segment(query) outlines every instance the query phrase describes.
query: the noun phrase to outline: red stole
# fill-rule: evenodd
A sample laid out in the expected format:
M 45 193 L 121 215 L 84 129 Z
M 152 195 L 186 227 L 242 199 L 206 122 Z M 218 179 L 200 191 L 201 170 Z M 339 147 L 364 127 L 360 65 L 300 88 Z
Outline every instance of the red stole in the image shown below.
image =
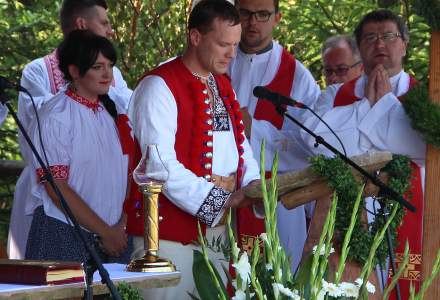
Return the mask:
M 239 237 L 239 244 L 242 249 L 248 251 L 249 255 L 256 239 L 261 233 L 265 232 L 264 220 L 256 218 L 252 208 L 246 207 L 237 210 L 237 229 Z M 283 49 L 279 68 L 274 78 L 266 87 L 267 88 L 286 97 L 290 97 L 292 89 L 295 72 L 296 62 L 295 58 L 285 49 Z M 269 101 L 265 99 L 258 99 L 253 118 L 257 120 L 264 120 L 269 122 L 279 130 L 283 127 L 284 117 L 279 114 L 273 104 Z M 266 177 L 270 178 L 270 172 L 266 172 Z
M 410 284 L 414 285 L 417 293 L 420 286 L 421 279 L 422 247 L 423 225 L 423 193 L 420 167 L 412 161 L 411 163 L 412 173 L 411 186 L 410 190 L 405 194 L 405 199 L 411 199 L 411 202 L 417 209 L 416 213 L 411 212 L 407 212 L 397 230 L 397 234 L 398 245 L 395 251 L 395 256 L 398 269 L 400 264 L 403 260 L 403 256 L 406 240 L 408 240 L 410 248 L 409 263 L 403 274 L 399 279 L 399 283 L 402 299 L 409 299 L 409 290 Z M 335 97 L 334 106 L 340 106 L 349 105 L 361 99 L 354 94 L 357 78 L 341 85 Z M 418 82 L 411 76 L 408 90 L 415 86 Z M 395 293 L 391 293 L 390 299 L 395 299 Z M 399 101 L 403 101 L 402 97 L 398 97 Z M 392 273 L 390 269 L 390 277 Z M 391 281 L 389 277 L 388 283 Z
M 270 84 L 265 87 L 284 96 L 290 97 L 295 73 L 296 63 L 294 56 L 290 54 L 287 50 L 283 48 L 280 65 L 278 70 L 274 78 Z M 265 99 L 258 99 L 253 118 L 257 120 L 264 120 L 270 123 L 278 129 L 281 129 L 284 121 L 284 117 L 277 112 L 275 105 L 271 102 Z
M 207 88 L 204 84 L 192 75 L 179 57 L 147 73 L 142 78 L 151 75 L 160 76 L 166 83 L 173 95 L 178 109 L 176 138 L 175 145 L 176 157 L 184 166 L 196 175 L 204 178 L 209 181 L 212 174 L 212 168 L 206 168 L 207 164 L 212 165 L 212 156 L 205 154 L 213 152 L 212 135 L 207 134 L 212 128 L 208 121 L 212 116 L 206 112 L 210 109 L 209 103 L 205 102 L 206 95 L 202 92 Z M 159 214 L 163 218 L 160 223 L 159 238 L 188 244 L 197 240 L 197 218 L 182 210 L 161 194 L 159 200 Z M 236 142 L 237 149 L 240 156 L 237 171 L 237 181 L 241 181 L 243 170 L 243 160 L 242 155 L 244 151 L 242 144 L 244 140 L 243 132 L 244 128 L 239 110 L 239 105 L 228 79 L 222 75 L 214 76 L 222 99 L 230 117 Z M 125 205 L 125 210 L 128 214 L 127 232 L 134 235 L 143 235 L 143 202 L 135 197 Z M 205 225 L 201 223 L 203 233 L 206 229 Z

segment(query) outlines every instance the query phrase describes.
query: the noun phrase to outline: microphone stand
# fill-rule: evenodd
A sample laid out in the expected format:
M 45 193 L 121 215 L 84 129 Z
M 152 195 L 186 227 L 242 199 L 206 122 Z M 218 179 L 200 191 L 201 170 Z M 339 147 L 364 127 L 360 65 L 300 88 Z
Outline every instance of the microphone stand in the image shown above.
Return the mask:
M 51 174 L 32 142 L 10 103 L 3 89 L 0 89 L 0 103 L 3 103 L 7 107 L 9 112 L 15 121 L 27 143 L 38 161 L 45 174 L 43 178 L 48 181 L 50 185 L 55 192 L 66 214 L 73 224 L 74 230 L 79 237 L 84 246 L 91 257 L 89 260 L 91 260 L 93 264 L 91 268 L 88 261 L 84 267 L 86 278 L 86 289 L 85 293 L 88 299 L 92 299 L 94 294 L 89 291 L 91 284 L 95 267 L 97 268 L 102 278 L 102 282 L 106 284 L 114 299 L 122 300 L 122 299 L 115 286 L 111 280 L 107 271 L 103 266 L 101 259 L 93 246 L 88 243 L 85 236 L 71 210 L 61 192 L 57 186 Z M 27 94 L 31 95 L 26 91 Z
M 415 207 L 396 192 L 383 183 L 377 176 L 373 176 L 349 158 L 327 142 L 320 136 L 316 135 L 316 134 L 293 117 L 287 113 L 287 108 L 283 107 L 280 102 L 272 101 L 275 106 L 278 113 L 286 117 L 302 129 L 315 138 L 315 148 L 320 144 L 324 146 L 367 178 L 374 184 L 379 187 L 382 195 L 388 196 L 412 212 L 416 211 Z M 386 231 L 388 249 L 393 275 L 396 274 L 396 266 L 392 248 L 391 234 L 388 227 Z M 397 282 L 395 289 L 396 289 L 396 298 L 399 300 L 401 299 L 399 283 Z M 384 209 L 383 217 L 386 223 L 387 218 L 385 205 L 382 205 Z

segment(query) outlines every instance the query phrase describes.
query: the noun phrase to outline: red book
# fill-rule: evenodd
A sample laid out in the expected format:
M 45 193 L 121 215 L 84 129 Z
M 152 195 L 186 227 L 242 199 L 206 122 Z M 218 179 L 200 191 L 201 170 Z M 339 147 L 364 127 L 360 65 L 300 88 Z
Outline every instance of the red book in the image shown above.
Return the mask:
M 52 285 L 79 282 L 84 281 L 84 272 L 81 263 L 75 262 L 48 261 L 30 260 L 16 260 L 0 259 L 0 283 L 10 283 L 36 285 Z

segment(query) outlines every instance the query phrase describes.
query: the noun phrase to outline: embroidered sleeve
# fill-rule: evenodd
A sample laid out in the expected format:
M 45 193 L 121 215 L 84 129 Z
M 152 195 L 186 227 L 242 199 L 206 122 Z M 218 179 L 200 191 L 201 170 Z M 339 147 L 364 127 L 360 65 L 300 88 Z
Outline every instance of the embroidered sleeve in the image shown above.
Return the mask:
M 67 180 L 69 176 L 69 166 L 65 165 L 54 165 L 49 167 L 50 171 L 51 172 L 54 179 L 63 180 Z M 44 177 L 44 169 L 40 168 L 36 170 L 37 178 L 38 183 L 42 183 L 46 182 L 46 179 L 42 178 Z
M 215 219 L 222 209 L 227 200 L 228 200 L 231 193 L 226 191 L 221 188 L 217 187 L 213 187 L 209 193 L 205 200 L 200 207 L 196 215 L 199 220 L 209 226 L 211 226 Z

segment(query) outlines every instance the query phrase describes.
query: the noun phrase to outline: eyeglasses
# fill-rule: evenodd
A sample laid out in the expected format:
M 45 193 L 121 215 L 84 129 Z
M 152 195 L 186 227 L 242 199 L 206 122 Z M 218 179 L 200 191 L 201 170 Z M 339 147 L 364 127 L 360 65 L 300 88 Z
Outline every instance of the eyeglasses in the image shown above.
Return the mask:
M 351 68 L 352 68 L 360 64 L 361 62 L 360 60 L 352 65 L 348 66 L 344 65 L 339 66 L 335 69 L 329 68 L 325 68 L 324 71 L 324 75 L 328 77 L 332 75 L 333 73 L 337 75 L 338 76 L 345 76 Z
M 269 19 L 271 15 L 275 13 L 275 11 L 270 12 L 270 11 L 265 10 L 257 11 L 253 12 L 246 9 L 240 9 L 239 11 L 240 19 L 243 21 L 247 21 L 253 17 L 251 16 L 255 16 L 256 20 L 259 22 L 267 22 Z
M 374 33 L 368 34 L 363 37 L 362 37 L 361 41 L 363 41 L 369 45 L 375 44 L 379 39 L 383 41 L 385 44 L 393 42 L 393 41 L 402 36 L 400 33 L 391 32 L 387 32 L 383 34 Z

